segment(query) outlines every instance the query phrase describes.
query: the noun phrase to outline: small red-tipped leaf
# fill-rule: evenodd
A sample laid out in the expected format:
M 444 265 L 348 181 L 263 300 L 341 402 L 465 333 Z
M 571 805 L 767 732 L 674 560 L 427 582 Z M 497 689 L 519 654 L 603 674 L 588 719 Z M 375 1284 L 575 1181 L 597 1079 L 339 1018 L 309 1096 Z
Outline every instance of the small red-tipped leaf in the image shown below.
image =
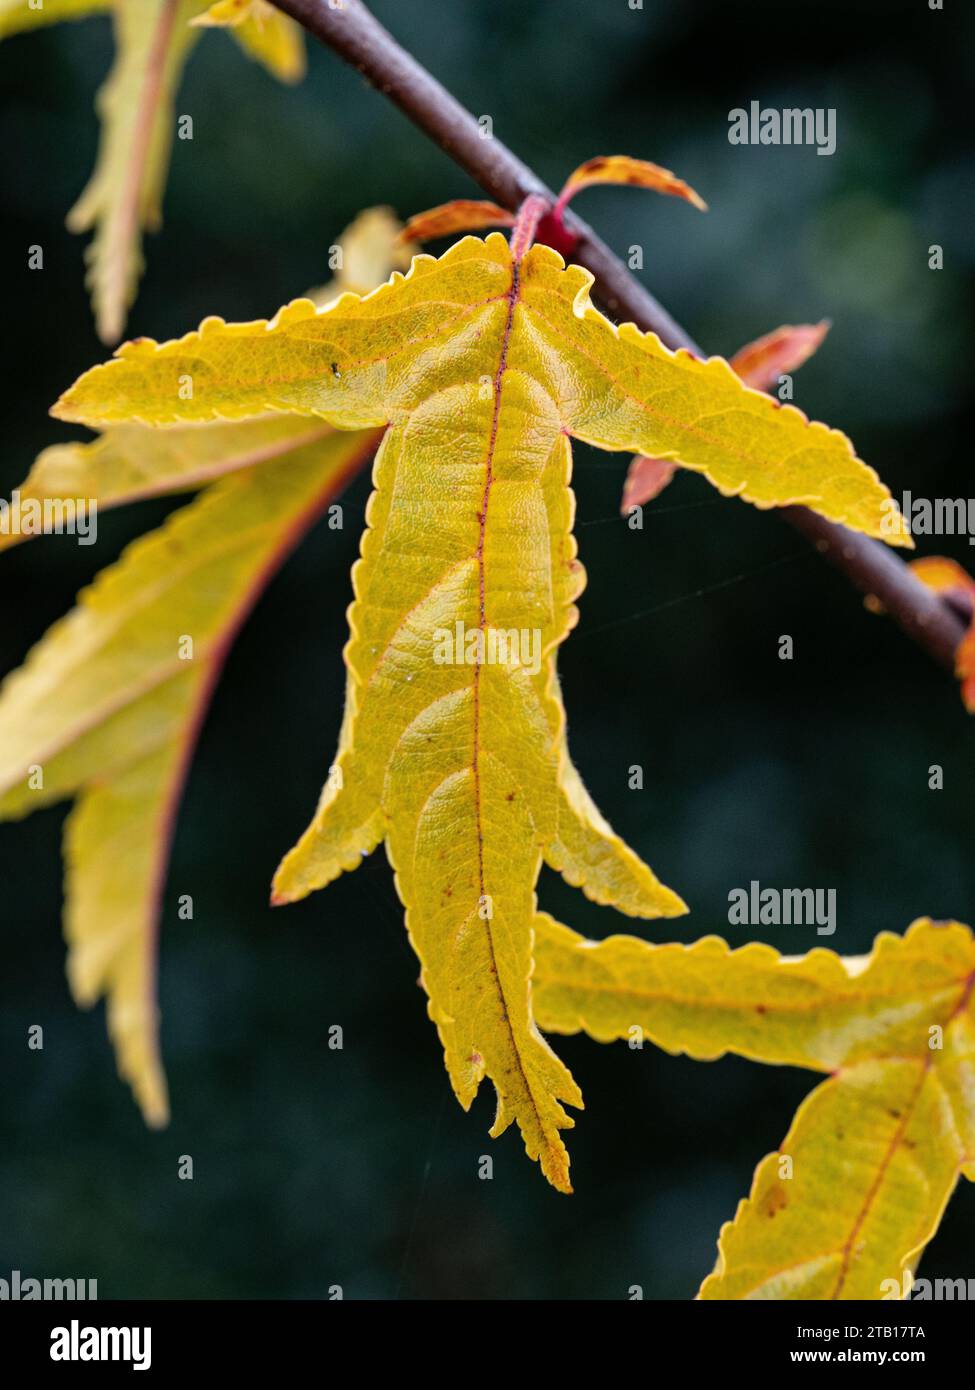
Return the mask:
M 560 193 L 556 208 L 560 210 L 582 189 L 601 184 L 635 186 L 684 199 L 702 211 L 707 210 L 707 205 L 694 189 L 671 171 L 651 162 L 621 155 L 594 157 L 582 164 L 568 177 Z
M 398 238 L 399 242 L 414 241 L 423 242 L 459 233 L 464 233 L 498 227 L 512 227 L 515 221 L 514 215 L 500 206 L 489 201 L 457 199 L 422 212 L 409 219 Z
M 818 324 L 784 325 L 744 346 L 730 360 L 730 364 L 745 384 L 759 390 L 766 390 L 776 383 L 780 375 L 791 373 L 804 363 L 819 347 L 830 328 L 829 320 L 823 320 Z

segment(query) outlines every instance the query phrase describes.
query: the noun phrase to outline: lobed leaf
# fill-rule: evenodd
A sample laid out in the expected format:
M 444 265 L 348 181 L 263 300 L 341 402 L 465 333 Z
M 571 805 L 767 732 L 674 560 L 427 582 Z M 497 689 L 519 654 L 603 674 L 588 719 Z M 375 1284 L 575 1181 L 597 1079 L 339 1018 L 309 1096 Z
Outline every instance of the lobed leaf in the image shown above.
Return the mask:
M 855 455 L 846 436 L 743 386 L 725 361 L 669 352 L 654 334 L 612 325 L 588 301 L 592 275 L 540 244 L 527 252 L 513 292 L 513 268 L 506 240 L 494 233 L 486 241 L 465 237 L 438 260 L 418 255 L 407 278 L 397 277 L 363 299 L 348 294 L 320 311 L 309 300 L 296 300 L 268 321 L 232 325 L 211 317 L 196 332 L 162 346 L 149 339 L 123 345 L 115 361 L 87 372 L 56 404 L 54 415 L 98 427 L 124 419 L 158 423 L 252 416 L 272 409 L 317 414 L 342 428 L 367 427 L 403 420 L 429 395 L 468 380 L 495 380 L 498 344 L 512 315 L 504 367 L 537 380 L 565 432 L 602 448 L 669 458 L 708 477 L 721 491 L 766 507 L 803 503 L 827 517 L 898 545 L 912 544 L 905 525 L 893 530 L 885 519 L 890 492 Z M 180 378 L 196 383 L 192 400 L 180 399 Z
M 587 795 L 567 753 L 554 653 L 578 619 L 575 604 L 584 582 L 572 534 L 570 435 L 605 447 L 667 454 L 763 507 L 799 500 L 878 535 L 890 495 L 842 436 L 745 388 L 726 364 L 668 352 L 653 335 L 610 324 L 589 302 L 590 275 L 539 245 L 515 262 L 505 239 L 461 239 L 440 260 L 418 255 L 409 271 L 362 298 L 347 292 L 321 310 L 307 299 L 289 304 L 271 321 L 229 325 L 214 318 L 175 343 L 126 343 L 112 362 L 86 373 L 55 407 L 56 415 L 94 425 L 239 420 L 273 411 L 304 413 L 344 429 L 388 426 L 377 459 L 350 620 L 347 703 L 337 758 L 312 823 L 277 871 L 273 901 L 292 901 L 322 887 L 385 840 L 455 1093 L 468 1107 L 485 1075 L 499 1094 L 494 1134 L 516 1121 L 529 1153 L 556 1187 L 569 1191 L 568 1158 L 559 1132 L 572 1124 L 564 1106 L 581 1104 L 577 1086 L 537 1031 L 530 993 L 537 879 L 543 858 L 595 900 L 641 917 L 674 916 L 685 907 L 615 835 Z

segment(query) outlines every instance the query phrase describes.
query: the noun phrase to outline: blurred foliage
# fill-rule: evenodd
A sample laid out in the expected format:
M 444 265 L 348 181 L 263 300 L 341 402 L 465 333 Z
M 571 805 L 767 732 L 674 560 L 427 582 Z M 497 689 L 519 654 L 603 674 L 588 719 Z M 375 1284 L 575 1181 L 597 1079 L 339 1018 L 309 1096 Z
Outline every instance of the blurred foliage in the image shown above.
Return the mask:
M 780 1141 L 808 1079 L 732 1059 L 708 1065 L 574 1039 L 559 1044 L 588 1098 L 573 1138 L 575 1197 L 547 1192 L 511 1134 L 493 1145 L 487 1093 L 466 1118 L 450 1096 L 387 866 L 381 855 L 301 906 L 270 913 L 269 877 L 309 815 L 334 748 L 341 711 L 344 613 L 368 483 L 361 477 L 347 497 L 345 531 L 318 530 L 277 579 L 234 650 L 200 745 L 177 832 L 162 939 L 163 1034 L 175 1119 L 163 1135 L 148 1133 L 113 1069 L 102 1020 L 77 1014 L 66 993 L 60 927 L 59 808 L 0 833 L 5 961 L 0 1028 L 5 1083 L 0 1152 L 0 1272 L 97 1278 L 102 1297 L 321 1297 L 337 1282 L 349 1297 L 604 1297 L 689 1298 L 712 1265 L 718 1228 L 748 1189 L 754 1164 Z M 710 202 L 708 215 L 628 189 L 587 192 L 579 207 L 618 251 L 644 246 L 646 282 L 700 341 L 723 354 L 783 322 L 834 320 L 827 343 L 796 377 L 796 404 L 846 431 L 896 492 L 952 497 L 970 494 L 966 337 L 971 325 L 975 157 L 969 95 L 975 63 L 975 12 L 880 0 L 708 1 L 525 0 L 375 0 L 378 17 L 550 183 L 590 155 L 626 151 L 672 167 Z M 863 951 L 879 930 L 903 930 L 916 915 L 975 917 L 970 836 L 975 734 L 953 684 L 773 517 L 715 498 L 701 479 L 680 477 L 632 532 L 616 517 L 626 459 L 577 450 L 578 537 L 591 580 L 561 662 L 573 754 L 603 812 L 693 909 L 664 930 L 673 938 L 755 935 L 727 925 L 727 892 L 748 883 L 837 889 L 839 929 L 827 943 L 804 928 L 767 928 L 781 949 Z M 226 44 L 206 37 L 192 57 L 176 110 L 194 116 L 194 141 L 177 142 L 164 220 L 128 330 L 165 339 L 210 314 L 257 317 L 325 277 L 328 247 L 360 207 L 385 201 L 404 214 L 477 190 L 446 158 L 330 54 L 314 48 L 307 82 L 286 92 Z M 65 233 L 62 217 L 91 169 L 97 133 L 90 102 L 111 58 L 107 21 L 93 20 L 0 45 L 7 331 L 5 493 L 22 479 L 36 450 L 73 432 L 45 418 L 48 405 L 79 372 L 101 357 L 83 285 L 83 242 Z M 0 608 L 3 670 L 11 669 L 84 581 L 169 508 L 148 502 L 102 518 L 97 547 L 45 539 L 5 556 Z M 727 112 L 755 98 L 765 106 L 835 106 L 838 150 L 729 146 Z M 920 1270 L 928 1278 L 971 1276 L 975 1192 L 962 1190 Z M 594 937 L 631 927 L 545 874 L 541 903 Z M 920 544 L 971 562 L 965 538 Z M 178 894 L 194 895 L 195 921 L 176 920 Z M 27 271 L 27 245 L 44 246 L 44 272 Z M 194 1181 L 177 1181 L 178 1155 L 194 1156 Z M 627 790 L 628 767 L 644 765 L 645 791 Z M 44 1025 L 45 1050 L 27 1050 L 26 1029 Z M 928 245 L 944 245 L 945 270 L 928 270 Z M 927 790 L 932 763 L 945 767 L 944 791 Z M 476 1178 L 483 1153 L 494 1157 L 494 1181 Z M 783 633 L 795 639 L 794 661 L 777 659 Z M 346 1030 L 343 1052 L 326 1046 L 334 1023 Z

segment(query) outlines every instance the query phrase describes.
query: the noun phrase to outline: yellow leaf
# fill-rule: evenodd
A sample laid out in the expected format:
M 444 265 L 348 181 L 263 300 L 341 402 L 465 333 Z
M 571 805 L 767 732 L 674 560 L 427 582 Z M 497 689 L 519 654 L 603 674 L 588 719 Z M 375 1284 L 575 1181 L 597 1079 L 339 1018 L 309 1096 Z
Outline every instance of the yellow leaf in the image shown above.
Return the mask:
M 295 83 L 304 76 L 306 64 L 303 32 L 297 24 L 265 0 L 219 0 L 191 22 L 196 26 L 227 27 L 245 52 L 260 62 L 280 81 Z
M 76 1001 L 86 1006 L 107 995 L 108 1023 L 121 1074 L 130 1082 L 149 1124 L 164 1124 L 168 1114 L 166 1086 L 160 1061 L 155 987 L 158 920 L 172 825 L 190 755 L 224 657 L 237 629 L 273 573 L 375 442 L 374 435 L 333 435 L 296 447 L 273 463 L 225 479 L 153 533 L 138 541 L 80 597 L 76 608 L 50 631 L 0 689 L 0 816 L 8 819 L 70 796 L 78 798 L 65 832 L 67 972 Z
M 766 945 L 752 944 L 735 951 L 713 936 L 688 946 L 654 946 L 622 935 L 590 943 L 541 913 L 537 919 L 533 997 L 536 1021 L 548 1033 L 585 1031 L 600 1042 L 634 1036 L 634 1030 L 668 1051 L 711 1060 L 731 1051 L 754 1060 L 805 1067 L 832 1075 L 805 1100 L 783 1145 L 759 1164 L 751 1194 L 720 1235 L 718 1267 L 700 1290 L 704 1299 L 773 1298 L 878 1299 L 904 1288 L 904 1278 L 934 1233 L 960 1171 L 975 1178 L 975 938 L 966 926 L 919 920 L 902 938 L 883 933 L 867 958 L 845 959 L 822 949 L 788 960 Z
M 817 1088 L 803 1103 L 779 1151 L 766 1157 L 756 1171 L 750 1197 L 740 1203 L 734 1220 L 722 1227 L 717 1267 L 699 1291 L 701 1300 L 771 1299 L 874 1300 L 904 1295 L 919 1256 L 936 1231 L 964 1159 L 952 1111 L 939 1070 L 925 1059 L 887 1058 L 856 1063 Z M 970 1074 L 975 1059 L 969 1018 L 967 1050 L 960 1064 Z
M 41 7 L 29 0 L 0 0 L 0 39 L 15 33 L 64 20 L 82 19 L 91 15 L 106 12 L 114 6 L 116 0 L 43 0 Z
M 114 10 L 117 56 L 111 73 L 96 102 L 103 128 L 93 177 L 68 216 L 68 228 L 77 232 L 96 229 L 88 254 L 89 278 L 99 336 L 108 344 L 119 340 L 142 268 L 141 238 L 143 230 L 157 230 L 161 220 L 161 204 L 172 140 L 173 99 L 182 68 L 196 35 L 187 22 L 198 5 L 197 0 L 126 0 Z
M 11 677 L 0 700 L 0 726 L 11 763 L 1 764 L 0 815 L 18 815 L 77 790 L 80 800 L 65 844 L 70 866 L 65 930 L 95 962 L 105 961 L 103 979 L 73 950 L 68 965 L 79 998 L 85 1003 L 107 988 L 111 1029 L 123 1074 L 130 1079 L 148 1120 L 162 1123 L 168 1107 L 159 1058 L 154 978 L 157 917 L 151 894 L 158 896 L 166 861 L 168 828 L 175 813 L 185 768 L 222 659 L 248 607 L 314 514 L 375 449 L 379 435 L 336 438 L 324 422 L 299 416 L 272 415 L 241 422 L 153 428 L 118 424 L 92 443 L 60 444 L 42 452 L 2 520 L 49 505 L 58 516 L 69 497 L 102 508 L 206 485 L 227 474 L 277 462 L 266 482 L 230 479 L 138 546 L 96 582 L 73 615 L 51 632 L 38 650 L 56 649 L 42 660 L 57 669 L 69 705 L 60 711 L 61 694 L 45 690 L 45 705 L 27 668 Z M 144 584 L 170 544 L 171 534 L 198 547 L 202 568 L 173 566 L 172 588 L 157 590 L 164 625 L 167 602 L 180 628 L 185 597 L 198 599 L 196 635 L 209 642 L 175 680 L 164 677 L 173 653 L 163 653 L 160 680 L 158 635 L 144 629 L 144 604 L 154 592 Z M 74 649 L 65 633 L 102 631 L 85 608 L 109 585 L 123 608 L 132 607 L 119 644 L 105 626 L 106 649 Z M 125 878 L 112 885 L 118 857 L 102 853 L 112 822 L 126 845 Z M 379 280 L 389 272 L 397 223 L 385 236 L 386 259 L 374 244 L 370 264 Z M 267 488 L 271 493 L 264 530 L 248 528 L 248 519 Z M 128 686 L 116 693 L 113 673 L 120 651 L 131 661 Z M 57 748 L 54 768 L 30 761 L 42 747 Z M 42 771 L 43 785 L 28 785 L 23 775 L 23 760 Z M 144 747 L 153 719 L 161 741 L 157 750 Z M 0 549 L 28 537 L 14 531 L 0 534 Z M 78 706 L 86 712 L 81 729 L 71 723 Z M 100 688 L 109 704 L 98 710 Z M 117 958 L 100 955 L 118 947 Z M 306 494 L 315 500 L 306 514 Z
M 596 900 L 641 917 L 672 916 L 685 908 L 619 840 L 591 803 L 567 757 L 554 651 L 574 624 L 583 577 L 571 536 L 570 434 L 606 448 L 667 454 L 763 507 L 801 500 L 879 536 L 890 496 L 843 437 L 745 388 L 726 364 L 668 352 L 654 336 L 614 326 L 588 303 L 589 274 L 539 245 L 514 264 L 504 237 L 460 241 L 439 260 L 418 255 L 409 272 L 363 298 L 347 293 L 320 311 L 308 300 L 294 301 L 269 322 L 230 325 L 213 318 L 178 342 L 124 344 L 115 361 L 86 373 L 55 407 L 58 416 L 98 426 L 133 419 L 149 424 L 242 419 L 272 410 L 305 413 L 345 429 L 389 426 L 377 459 L 350 621 L 347 706 L 336 764 L 311 825 L 275 876 L 274 901 L 292 901 L 332 880 L 385 840 L 455 1092 L 466 1107 L 486 1075 L 498 1091 L 497 1134 L 513 1120 L 552 1184 L 568 1191 L 568 1161 L 559 1131 L 571 1124 L 563 1105 L 580 1103 L 578 1088 L 536 1031 L 530 996 L 535 886 L 543 857 Z
M 389 207 L 377 206 L 362 211 L 344 231 L 339 239 L 339 254 L 334 280 L 309 292 L 308 297 L 321 307 L 347 291 L 364 295 L 386 280 L 394 269 L 404 271 L 408 269 L 417 247 L 402 238 L 402 225 Z

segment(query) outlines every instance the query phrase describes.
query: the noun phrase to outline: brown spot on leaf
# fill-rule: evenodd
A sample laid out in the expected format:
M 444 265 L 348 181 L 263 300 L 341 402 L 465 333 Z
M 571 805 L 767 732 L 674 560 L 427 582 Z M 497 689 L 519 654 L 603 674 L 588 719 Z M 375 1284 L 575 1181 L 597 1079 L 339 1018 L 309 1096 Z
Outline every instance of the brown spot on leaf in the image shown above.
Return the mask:
M 762 1213 L 769 1219 L 773 1219 L 788 1203 L 788 1199 L 786 1191 L 782 1184 L 778 1183 L 767 1192 L 762 1199 L 761 1204 Z

